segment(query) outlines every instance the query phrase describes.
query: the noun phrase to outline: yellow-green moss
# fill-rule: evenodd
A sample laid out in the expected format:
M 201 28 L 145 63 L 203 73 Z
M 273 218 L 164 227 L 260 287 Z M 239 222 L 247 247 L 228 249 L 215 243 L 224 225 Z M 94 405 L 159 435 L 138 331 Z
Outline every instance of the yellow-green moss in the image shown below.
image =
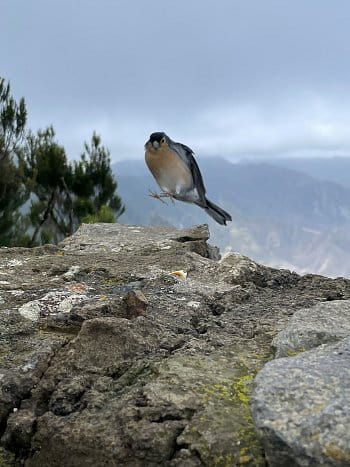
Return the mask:
M 325 444 L 324 449 L 324 454 L 329 458 L 341 461 L 345 461 L 350 462 L 350 452 L 343 449 L 335 443 L 333 442 L 329 442 Z
M 64 256 L 65 254 L 66 253 L 62 250 L 59 250 L 55 252 L 55 255 L 58 256 Z
M 253 379 L 253 375 L 248 374 L 241 377 L 236 380 L 235 381 L 233 387 L 234 385 L 235 394 L 243 404 L 245 404 L 249 403 L 250 397 L 250 392 L 248 387 L 246 383 L 252 380 Z
M 252 380 L 254 375 L 249 374 L 238 377 L 232 381 L 227 380 L 216 383 L 212 385 L 202 385 L 198 392 L 204 393 L 202 400 L 206 404 L 215 397 L 217 397 L 235 402 L 239 401 L 243 404 L 248 404 L 250 398 L 249 389 L 246 383 Z
M 251 383 L 255 375 L 266 359 L 266 354 L 261 355 L 262 362 L 249 362 L 249 357 L 236 362 L 236 372 L 237 376 L 232 380 L 223 380 L 211 385 L 203 385 L 198 389 L 198 393 L 201 394 L 203 404 L 214 406 L 222 400 L 221 406 L 220 410 L 228 416 L 237 418 L 237 425 L 238 429 L 234 435 L 232 441 L 233 447 L 231 453 L 212 452 L 212 448 L 205 462 L 216 467 L 247 466 L 263 466 L 265 463 L 260 444 L 257 438 L 255 427 L 251 413 L 250 402 Z M 200 432 L 197 427 L 192 431 Z M 236 450 L 233 446 L 237 446 Z
M 289 356 L 293 356 L 298 355 L 298 354 L 306 351 L 307 350 L 303 347 L 300 347 L 296 349 L 291 349 L 287 350 L 287 355 Z

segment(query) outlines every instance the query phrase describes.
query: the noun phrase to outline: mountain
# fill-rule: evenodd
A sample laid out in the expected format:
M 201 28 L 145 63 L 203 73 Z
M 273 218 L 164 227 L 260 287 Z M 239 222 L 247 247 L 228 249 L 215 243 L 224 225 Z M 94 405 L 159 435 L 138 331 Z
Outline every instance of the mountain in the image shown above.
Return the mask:
M 266 162 L 275 165 L 286 168 L 297 170 L 312 176 L 315 178 L 322 180 L 326 180 L 335 182 L 344 186 L 350 188 L 350 157 L 342 157 L 336 156 L 338 157 L 320 158 L 322 157 L 308 158 L 286 158 L 273 160 L 268 158 Z
M 267 265 L 291 269 L 301 273 L 313 272 L 330 276 L 350 276 L 350 239 L 348 234 L 350 225 L 350 188 L 331 181 L 318 179 L 300 171 L 268 163 L 242 163 L 234 164 L 219 158 L 198 160 L 206 184 L 208 197 L 232 214 L 233 222 L 226 227 L 219 226 L 198 207 L 179 202 L 165 204 L 148 196 L 148 188 L 157 191 L 158 188 L 143 161 L 122 161 L 113 166 L 119 185 L 119 192 L 126 206 L 126 213 L 119 219 L 123 223 L 173 225 L 180 228 L 199 223 L 209 223 L 212 243 L 218 245 L 223 253 L 232 250 L 237 251 Z

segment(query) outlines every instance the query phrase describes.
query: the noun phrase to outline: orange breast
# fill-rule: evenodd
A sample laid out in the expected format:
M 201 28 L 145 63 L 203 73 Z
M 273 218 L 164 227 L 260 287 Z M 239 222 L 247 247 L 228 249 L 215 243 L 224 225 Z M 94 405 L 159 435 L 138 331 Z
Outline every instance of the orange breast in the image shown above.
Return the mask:
M 176 153 L 167 147 L 163 147 L 156 149 L 151 147 L 146 150 L 145 157 L 146 162 L 152 174 L 163 191 L 175 194 L 179 194 L 192 188 L 193 184 L 192 176 L 189 168 Z

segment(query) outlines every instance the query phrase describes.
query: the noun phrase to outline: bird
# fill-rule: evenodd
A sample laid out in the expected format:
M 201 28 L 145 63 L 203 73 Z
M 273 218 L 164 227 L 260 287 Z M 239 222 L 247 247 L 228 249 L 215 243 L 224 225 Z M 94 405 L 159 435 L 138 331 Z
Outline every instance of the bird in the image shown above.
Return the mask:
M 227 225 L 226 221 L 232 221 L 231 215 L 227 212 L 215 204 L 206 197 L 206 191 L 201 173 L 194 156 L 194 152 L 187 146 L 181 143 L 175 142 L 164 132 L 155 132 L 150 135 L 148 140 L 145 144 L 145 161 L 149 169 L 163 193 L 158 194 L 151 192 L 151 196 L 162 200 L 163 197 L 169 197 L 172 199 L 194 204 L 205 210 L 208 215 L 221 225 Z

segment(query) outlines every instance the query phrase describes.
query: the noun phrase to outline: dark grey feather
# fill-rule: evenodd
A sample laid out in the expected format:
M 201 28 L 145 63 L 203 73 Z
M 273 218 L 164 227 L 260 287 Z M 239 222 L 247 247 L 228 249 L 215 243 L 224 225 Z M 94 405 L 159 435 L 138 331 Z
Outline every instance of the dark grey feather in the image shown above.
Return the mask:
M 170 149 L 174 150 L 181 158 L 186 164 L 189 168 L 192 176 L 193 182 L 193 186 L 197 188 L 198 194 L 200 198 L 204 201 L 205 199 L 205 195 L 206 191 L 201 173 L 196 161 L 194 155 L 193 151 L 187 146 L 181 143 L 174 142 L 168 137 L 168 142 Z

